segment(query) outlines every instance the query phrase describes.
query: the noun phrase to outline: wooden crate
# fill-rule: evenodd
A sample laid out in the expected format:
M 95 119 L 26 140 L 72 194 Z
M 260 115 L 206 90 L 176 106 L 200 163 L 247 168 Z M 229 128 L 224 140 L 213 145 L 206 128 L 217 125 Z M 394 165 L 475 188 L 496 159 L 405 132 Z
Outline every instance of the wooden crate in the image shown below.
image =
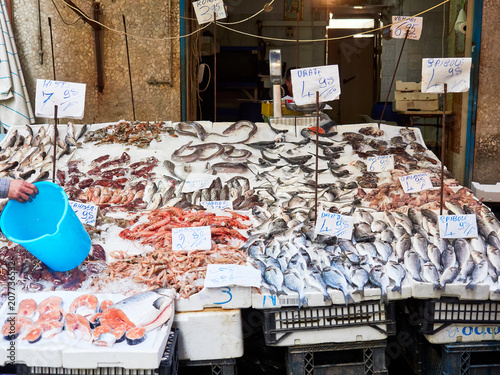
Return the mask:
M 394 110 L 399 111 L 434 111 L 439 110 L 439 100 L 404 100 L 402 101 L 395 101 L 393 106 Z

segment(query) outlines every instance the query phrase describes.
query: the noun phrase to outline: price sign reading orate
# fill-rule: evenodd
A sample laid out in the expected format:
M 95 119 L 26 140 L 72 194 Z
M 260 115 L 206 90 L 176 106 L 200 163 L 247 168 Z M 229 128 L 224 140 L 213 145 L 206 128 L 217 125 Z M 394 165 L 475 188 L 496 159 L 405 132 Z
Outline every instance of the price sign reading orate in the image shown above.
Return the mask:
M 444 84 L 447 83 L 447 92 L 451 93 L 456 92 L 466 92 L 469 90 L 470 82 L 471 58 L 467 58 L 433 58 L 423 59 L 422 66 L 422 74 L 421 91 L 428 93 L 444 93 Z
M 340 93 L 339 72 L 338 65 L 325 66 L 296 69 L 291 71 L 292 87 L 294 99 L 296 105 L 304 105 L 316 103 L 316 92 L 319 92 L 319 102 L 325 102 L 339 99 Z
M 203 226 L 199 227 L 173 228 L 172 231 L 172 250 L 211 250 L 211 231 L 209 226 Z
M 399 178 L 401 185 L 405 193 L 414 193 L 433 188 L 430 178 L 427 173 L 422 173 L 418 174 L 404 176 Z
M 327 235 L 345 239 L 351 239 L 353 230 L 354 220 L 351 216 L 346 216 L 338 214 L 327 212 L 319 212 L 318 218 L 316 224 L 316 234 Z
M 373 172 L 380 172 L 387 171 L 393 169 L 394 169 L 394 156 L 392 155 L 380 155 L 382 156 L 378 156 L 370 157 L 368 158 L 367 169 L 368 171 Z
M 475 213 L 470 215 L 439 215 L 439 232 L 441 238 L 473 238 L 478 236 L 477 222 Z
M 408 39 L 419 40 L 421 35 L 423 22 L 423 17 L 416 17 L 396 16 L 392 16 L 391 36 L 396 39 L 404 39 L 407 31 L 409 30 Z
M 215 12 L 217 20 L 226 18 L 227 17 L 224 4 L 222 0 L 200 0 L 192 3 L 193 5 L 198 22 L 200 25 L 205 23 L 212 22 L 214 19 Z
M 84 224 L 95 226 L 96 222 L 97 213 L 98 207 L 95 205 L 77 202 L 73 201 L 68 201 L 71 207 L 78 217 L 80 221 Z
M 37 79 L 35 103 L 35 113 L 37 117 L 46 118 L 54 118 L 54 106 L 58 106 L 57 118 L 63 118 L 83 119 L 84 111 L 86 84 L 68 82 Z

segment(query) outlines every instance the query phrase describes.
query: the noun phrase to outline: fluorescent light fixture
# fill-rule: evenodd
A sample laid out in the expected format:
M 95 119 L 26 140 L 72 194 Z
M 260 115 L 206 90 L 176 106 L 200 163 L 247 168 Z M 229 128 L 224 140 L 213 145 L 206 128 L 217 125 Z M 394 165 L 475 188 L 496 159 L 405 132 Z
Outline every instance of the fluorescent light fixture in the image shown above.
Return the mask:
M 351 18 L 347 19 L 329 19 L 329 26 L 326 28 L 333 29 L 373 29 L 375 24 L 374 19 L 368 19 Z

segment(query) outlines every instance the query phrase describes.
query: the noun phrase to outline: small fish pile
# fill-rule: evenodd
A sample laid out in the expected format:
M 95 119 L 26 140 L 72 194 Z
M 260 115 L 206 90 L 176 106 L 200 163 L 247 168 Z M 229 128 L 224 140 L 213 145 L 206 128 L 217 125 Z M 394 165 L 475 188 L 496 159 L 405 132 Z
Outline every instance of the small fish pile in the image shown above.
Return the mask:
M 173 294 L 171 290 L 161 288 L 131 296 L 116 303 L 109 300 L 103 300 L 100 304 L 97 296 L 90 294 L 83 294 L 73 300 L 67 311 L 63 307 L 63 301 L 61 297 L 55 296 L 49 297 L 37 304 L 34 299 L 24 299 L 19 304 L 17 315 L 8 318 L 2 328 L 2 334 L 6 340 L 25 340 L 31 344 L 52 338 L 64 330 L 69 338 L 85 340 L 97 346 L 111 347 L 115 344 L 126 340 L 128 345 L 136 345 L 145 341 L 147 332 L 159 327 L 167 322 L 173 314 Z
M 85 142 L 93 142 L 97 145 L 116 143 L 120 143 L 128 145 L 133 145 L 140 148 L 147 148 L 154 139 L 160 143 L 162 139 L 161 135 L 167 133 L 174 136 L 174 128 L 167 126 L 162 122 L 156 122 L 152 123 L 146 122 L 134 122 L 120 121 L 119 123 L 107 126 L 103 128 L 87 132 L 85 138 Z
M 21 134 L 22 129 L 13 129 L 2 143 L 2 149 L 0 152 L 0 177 L 7 177 L 25 180 L 29 182 L 35 182 L 45 180 L 50 178 L 52 173 L 54 156 L 53 127 L 48 128 L 41 126 L 35 136 L 31 126 L 26 125 L 24 135 Z M 65 155 L 69 155 L 72 151 L 72 147 L 77 147 L 77 140 L 84 134 L 86 127 L 81 127 L 77 130 L 73 124 L 69 123 L 67 127 L 67 133 L 63 141 L 58 135 L 56 145 L 56 161 Z
M 107 267 L 105 252 L 101 245 L 93 244 L 91 252 L 85 261 L 75 269 L 64 272 L 52 271 L 44 264 L 20 245 L 17 244 L 13 246 L 3 246 L 0 250 L 0 278 L 1 288 L 0 295 L 7 295 L 7 281 L 10 263 L 15 265 L 15 276 L 17 285 L 21 290 L 29 292 L 36 292 L 44 290 L 78 290 L 86 280 L 97 278 L 99 274 Z

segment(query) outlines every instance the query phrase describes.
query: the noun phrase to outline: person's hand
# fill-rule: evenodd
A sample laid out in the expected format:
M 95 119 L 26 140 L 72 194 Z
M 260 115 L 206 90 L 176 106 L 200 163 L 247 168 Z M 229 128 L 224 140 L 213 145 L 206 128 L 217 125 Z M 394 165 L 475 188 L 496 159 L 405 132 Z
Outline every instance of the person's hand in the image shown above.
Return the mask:
M 8 194 L 8 198 L 16 200 L 22 203 L 29 201 L 33 198 L 38 194 L 38 190 L 36 186 L 32 184 L 22 180 L 11 180 L 9 186 Z

